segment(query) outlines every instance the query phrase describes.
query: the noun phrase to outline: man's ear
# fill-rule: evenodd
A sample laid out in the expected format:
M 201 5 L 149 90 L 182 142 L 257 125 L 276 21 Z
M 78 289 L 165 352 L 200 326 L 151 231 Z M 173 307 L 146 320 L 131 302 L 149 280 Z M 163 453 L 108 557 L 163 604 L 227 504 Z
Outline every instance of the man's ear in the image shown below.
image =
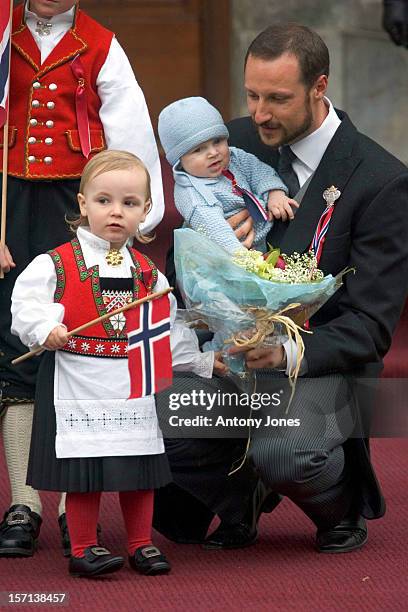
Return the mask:
M 323 98 L 326 94 L 328 85 L 328 77 L 325 75 L 321 75 L 316 81 L 313 87 L 313 92 L 315 99 L 319 100 Z
M 78 193 L 77 196 L 77 198 L 80 210 L 82 216 L 85 217 L 87 216 L 86 204 L 84 195 L 82 193 Z

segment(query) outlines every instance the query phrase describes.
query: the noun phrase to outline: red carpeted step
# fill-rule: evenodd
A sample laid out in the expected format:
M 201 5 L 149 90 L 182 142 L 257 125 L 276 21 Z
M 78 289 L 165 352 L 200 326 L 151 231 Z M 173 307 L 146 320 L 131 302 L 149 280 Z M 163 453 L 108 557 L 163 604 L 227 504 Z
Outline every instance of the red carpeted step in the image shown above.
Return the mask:
M 176 545 L 159 536 L 154 539 L 172 561 L 173 571 L 169 576 L 144 577 L 134 573 L 127 567 L 113 575 L 93 581 L 70 578 L 67 573 L 67 561 L 61 554 L 56 514 L 59 496 L 49 493 L 43 494 L 44 520 L 39 550 L 32 559 L 0 559 L 0 592 L 67 593 L 69 610 L 94 610 L 189 611 L 233 611 L 237 610 L 317 612 L 322 610 L 343 612 L 350 611 L 376 612 L 380 610 L 405 611 L 408 594 L 406 575 L 406 552 L 408 548 L 407 515 L 408 511 L 407 466 L 408 440 L 374 440 L 373 455 L 388 503 L 388 511 L 384 519 L 369 523 L 369 543 L 360 551 L 345 555 L 319 555 L 313 548 L 314 527 L 291 502 L 285 500 L 274 513 L 261 517 L 259 541 L 255 546 L 237 551 L 205 551 L 198 546 Z M 115 553 L 126 554 L 125 535 L 116 494 L 104 494 L 101 515 L 104 543 Z M 4 465 L 0 463 L 0 481 L 1 499 L 4 509 L 8 501 L 8 486 Z M 29 606 L 24 609 L 39 609 Z

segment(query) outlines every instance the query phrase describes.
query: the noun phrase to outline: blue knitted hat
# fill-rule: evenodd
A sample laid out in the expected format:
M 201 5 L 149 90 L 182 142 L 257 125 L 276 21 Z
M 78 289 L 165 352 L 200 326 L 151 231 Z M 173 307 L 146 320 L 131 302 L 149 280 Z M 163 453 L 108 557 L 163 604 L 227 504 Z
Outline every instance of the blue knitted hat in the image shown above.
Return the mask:
M 213 138 L 228 138 L 229 133 L 218 110 L 202 97 L 189 97 L 177 101 L 164 108 L 159 115 L 158 126 L 159 136 L 168 161 L 173 166 L 184 155 L 202 143 Z

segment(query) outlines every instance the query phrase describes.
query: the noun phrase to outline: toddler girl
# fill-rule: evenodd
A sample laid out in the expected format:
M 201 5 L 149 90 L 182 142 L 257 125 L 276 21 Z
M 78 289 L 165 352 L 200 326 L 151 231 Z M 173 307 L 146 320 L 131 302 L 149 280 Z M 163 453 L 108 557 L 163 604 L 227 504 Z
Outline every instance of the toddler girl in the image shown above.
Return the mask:
M 153 394 L 128 401 L 130 387 L 126 355 L 127 341 L 124 315 L 118 315 L 84 330 L 82 334 L 67 338 L 67 331 L 133 300 L 168 287 L 167 281 L 150 260 L 128 244 L 151 207 L 150 179 L 146 168 L 138 158 L 129 153 L 109 150 L 98 154 L 85 166 L 78 196 L 80 212 L 76 237 L 72 241 L 34 259 L 17 280 L 12 299 L 12 330 L 30 349 L 41 344 L 48 350 L 43 356 L 39 372 L 27 482 L 37 489 L 67 491 L 66 512 L 72 547 L 69 571 L 74 576 L 93 576 L 116 571 L 122 567 L 124 559 L 97 545 L 97 524 L 101 491 L 117 491 L 127 532 L 129 561 L 132 568 L 143 574 L 156 574 L 170 571 L 170 565 L 158 548 L 152 545 L 151 534 L 154 489 L 166 485 L 171 477 L 157 420 Z M 175 324 L 172 341 L 175 367 L 211 377 L 215 356 L 200 353 L 193 332 L 185 328 L 179 333 Z M 172 320 L 175 314 L 175 299 L 170 295 Z

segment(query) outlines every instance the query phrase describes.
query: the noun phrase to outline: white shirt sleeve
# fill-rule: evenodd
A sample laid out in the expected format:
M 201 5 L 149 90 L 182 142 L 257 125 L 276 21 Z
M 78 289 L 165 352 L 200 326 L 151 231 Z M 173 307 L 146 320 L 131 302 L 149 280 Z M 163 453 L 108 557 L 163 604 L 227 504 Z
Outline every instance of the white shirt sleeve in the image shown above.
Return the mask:
M 56 287 L 56 276 L 54 264 L 50 256 L 45 253 L 36 257 L 18 277 L 16 281 L 12 295 L 12 303 L 11 307 L 12 319 L 11 333 L 20 337 L 22 343 L 31 349 L 42 345 L 51 331 L 57 326 L 61 324 L 64 316 L 64 305 L 54 302 L 54 294 Z
M 285 350 L 287 364 L 285 372 L 287 376 L 289 376 L 289 372 L 294 370 L 296 366 L 298 350 L 295 341 L 289 339 L 283 344 L 284 352 Z M 308 368 L 308 363 L 304 355 L 300 365 L 299 376 L 303 376 L 307 374 Z
M 124 150 L 135 154 L 145 163 L 150 173 L 152 190 L 152 209 L 148 214 L 146 220 L 140 227 L 142 233 L 149 233 L 161 220 L 164 213 L 164 200 L 160 162 L 156 142 L 144 95 L 136 79 L 126 54 L 116 39 L 113 38 L 107 58 L 98 75 L 96 84 L 98 93 L 102 104 L 99 113 L 101 121 L 103 125 L 108 149 Z
M 200 351 L 197 336 L 193 329 L 189 328 L 179 316 L 177 319 L 177 303 L 176 299 L 172 293 L 169 294 L 170 302 L 171 336 L 170 340 L 172 355 L 172 363 L 174 371 L 187 371 L 192 372 L 204 378 L 212 378 L 214 359 L 214 351 L 209 351 L 204 353 Z M 168 287 L 168 282 L 165 276 L 159 270 L 158 279 L 154 291 L 158 292 Z

